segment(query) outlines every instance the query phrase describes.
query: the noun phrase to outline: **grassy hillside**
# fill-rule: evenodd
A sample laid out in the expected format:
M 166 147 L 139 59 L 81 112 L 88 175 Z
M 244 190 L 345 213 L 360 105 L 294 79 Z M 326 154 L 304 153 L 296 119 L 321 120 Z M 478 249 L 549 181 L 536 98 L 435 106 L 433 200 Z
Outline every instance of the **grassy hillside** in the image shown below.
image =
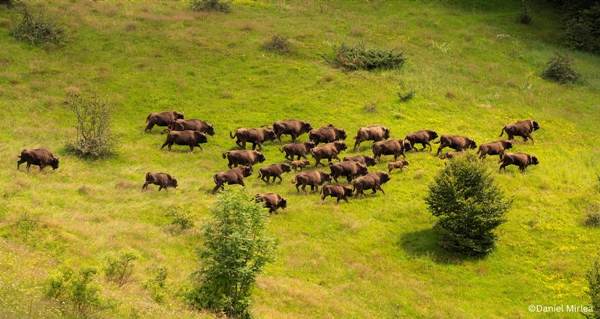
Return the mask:
M 337 205 L 331 200 L 321 203 L 315 194 L 296 194 L 287 175 L 281 185 L 266 186 L 252 175 L 246 188 L 250 193 L 274 191 L 288 198 L 288 210 L 269 218 L 269 231 L 280 241 L 275 260 L 258 279 L 252 311 L 258 318 L 512 318 L 541 316 L 527 312 L 528 304 L 585 304 L 584 274 L 598 250 L 600 231 L 582 226 L 586 211 L 600 209 L 598 188 L 600 120 L 600 57 L 570 51 L 583 81 L 567 87 L 540 80 L 539 73 L 555 51 L 566 51 L 559 46 L 557 14 L 534 6 L 534 23 L 528 27 L 515 23 L 520 1 L 342 1 L 236 1 L 231 14 L 189 12 L 184 1 L 137 2 L 133 1 L 30 1 L 66 27 L 69 39 L 65 47 L 47 50 L 16 42 L 7 32 L 16 19 L 15 13 L 0 7 L 0 223 L 0 318 L 60 317 L 57 306 L 42 297 L 46 277 L 60 265 L 103 267 L 106 257 L 126 250 L 139 254 L 132 282 L 120 288 L 97 275 L 96 282 L 108 307 L 97 317 L 190 318 L 212 317 L 188 309 L 180 296 L 197 264 L 195 253 L 201 227 L 215 198 L 211 193 L 213 174 L 226 168 L 221 152 L 235 146 L 227 133 L 237 127 L 257 127 L 284 118 L 306 119 L 316 127 L 332 122 L 353 134 L 358 127 L 378 123 L 390 127 L 395 138 L 425 127 L 442 133 L 471 135 L 478 143 L 496 139 L 504 124 L 529 117 L 541 122 L 535 145 L 518 143 L 514 150 L 535 153 L 542 163 L 522 175 L 513 168 L 495 178 L 515 203 L 500 229 L 498 247 L 488 258 L 473 260 L 448 256 L 438 249 L 431 227 L 435 219 L 427 212 L 423 200 L 427 187 L 444 162 L 425 152 L 408 154 L 409 170 L 394 175 L 382 194 Z M 113 130 L 118 139 L 118 156 L 102 161 L 84 161 L 64 153 L 64 144 L 74 136 L 74 119 L 64 102 L 67 90 L 98 93 L 115 107 Z M 158 150 L 164 139 L 157 128 L 150 135 L 142 132 L 148 112 L 173 109 L 214 123 L 217 133 L 204 148 L 189 155 L 183 147 L 171 152 Z M 345 73 L 327 66 L 319 56 L 341 42 L 403 50 L 409 62 L 399 71 Z M 45 146 L 61 155 L 61 168 L 55 172 L 17 171 L 14 166 L 20 149 Z M 139 192 L 146 171 L 168 171 L 179 179 L 178 190 Z M 177 236 L 167 231 L 171 218 L 164 214 L 175 204 L 191 210 L 196 227 Z M 144 284 L 158 265 L 168 269 L 166 300 L 154 302 Z M 264 51 L 260 45 L 275 33 L 290 37 L 294 52 L 284 57 Z M 266 164 L 283 160 L 277 144 L 265 144 Z M 397 91 L 417 93 L 409 103 L 398 102 Z M 493 170 L 497 169 L 496 158 L 484 161 Z M 546 317 L 562 318 L 579 314 L 553 314 Z M 366 104 L 376 104 L 374 112 L 364 110 Z M 370 153 L 368 142 L 360 153 Z

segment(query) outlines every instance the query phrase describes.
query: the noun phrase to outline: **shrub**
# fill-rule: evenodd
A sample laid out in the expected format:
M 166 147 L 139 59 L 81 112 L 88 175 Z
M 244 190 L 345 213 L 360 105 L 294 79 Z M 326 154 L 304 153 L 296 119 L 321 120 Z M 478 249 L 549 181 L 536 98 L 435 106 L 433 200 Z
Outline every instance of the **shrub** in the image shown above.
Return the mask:
M 115 283 L 120 287 L 126 284 L 129 280 L 133 272 L 134 262 L 137 258 L 134 254 L 130 253 L 124 253 L 116 257 L 109 257 L 106 262 L 105 273 L 107 280 L 111 281 Z
M 148 280 L 144 284 L 144 288 L 148 290 L 153 300 L 160 304 L 164 300 L 167 275 L 167 268 L 160 266 L 152 270 L 153 276 Z
M 81 157 L 94 159 L 104 157 L 113 153 L 112 148 L 112 139 L 110 127 L 111 123 L 111 111 L 110 107 L 96 96 L 88 97 L 84 97 L 77 93 L 70 93 L 67 99 L 67 103 L 75 115 L 77 121 L 76 126 L 77 135 L 75 141 L 67 146 L 67 150 Z
M 363 70 L 386 69 L 396 69 L 401 67 L 405 63 L 405 58 L 402 52 L 397 52 L 393 50 L 379 49 L 370 49 L 366 48 L 362 45 L 354 46 L 350 46 L 343 44 L 334 48 L 332 57 L 324 57 L 326 61 L 335 67 L 341 68 L 348 71 Z
M 600 260 L 596 259 L 593 264 L 590 270 L 586 273 L 586 278 L 588 282 L 588 289 L 587 293 L 590 298 L 592 311 L 591 313 L 584 313 L 585 317 L 592 319 L 600 319 Z
M 580 10 L 570 18 L 566 19 L 565 30 L 567 44 L 574 48 L 595 53 L 600 53 L 600 2 L 597 2 L 588 8 L 582 9 Z
M 192 10 L 197 11 L 215 11 L 228 13 L 231 10 L 229 2 L 226 2 L 222 0 L 191 0 L 190 6 Z
M 579 77 L 577 73 L 573 70 L 572 65 L 572 60 L 568 57 L 557 53 L 547 64 L 546 69 L 542 72 L 542 77 L 548 80 L 554 81 L 562 84 L 575 82 Z
M 291 50 L 291 45 L 289 41 L 286 37 L 279 35 L 275 35 L 264 43 L 263 44 L 263 49 L 269 51 L 282 54 L 286 54 L 290 52 Z
M 187 300 L 195 307 L 225 314 L 229 317 L 236 318 L 250 318 L 249 310 L 251 290 L 255 282 L 255 278 L 261 271 L 265 264 L 271 260 L 275 242 L 265 234 L 265 211 L 260 204 L 256 203 L 246 193 L 229 191 L 220 195 L 212 211 L 212 221 L 208 222 L 203 231 L 203 238 L 204 244 L 198 253 L 201 260 L 200 268 L 194 274 L 194 288 L 187 293 Z
M 434 228 L 440 236 L 440 243 L 443 248 L 466 255 L 485 255 L 494 247 L 496 237 L 493 230 L 504 222 L 503 216 L 510 207 L 511 203 L 498 188 L 490 174 L 480 162 L 475 160 L 473 156 L 466 157 L 450 161 L 447 165 L 436 177 L 434 181 L 429 187 L 429 192 L 425 200 L 429 211 L 438 218 Z
M 63 313 L 72 313 L 78 317 L 86 318 L 101 306 L 101 303 L 98 292 L 98 288 L 92 284 L 93 278 L 96 274 L 96 270 L 92 268 L 84 268 L 75 273 L 71 268 L 65 268 L 49 278 L 46 289 L 46 296 L 59 302 Z
M 600 212 L 596 211 L 589 211 L 587 215 L 585 221 L 585 225 L 589 227 L 600 227 Z
M 376 113 L 377 111 L 377 104 L 373 102 L 372 102 L 364 105 L 363 110 L 366 113 Z
M 25 213 L 20 216 L 16 223 L 16 226 L 19 232 L 24 236 L 24 240 L 27 241 L 29 238 L 30 233 L 36 229 L 38 225 L 38 224 L 37 220 L 33 219 L 28 213 Z
M 166 215 L 171 218 L 171 222 L 169 226 L 169 231 L 173 233 L 179 233 L 191 228 L 194 226 L 194 223 L 191 215 L 188 210 L 186 210 L 180 207 L 175 206 L 168 209 Z
M 532 19 L 528 11 L 528 6 L 526 0 L 521 0 L 521 13 L 519 17 L 519 22 L 526 25 L 531 23 Z
M 414 98 L 415 94 L 416 94 L 414 90 L 412 90 L 410 91 L 405 93 L 403 92 L 398 92 L 398 95 L 400 102 L 407 102 Z
M 22 41 L 35 45 L 51 44 L 56 45 L 62 44 L 64 40 L 64 33 L 63 29 L 53 22 L 48 20 L 40 15 L 39 16 L 35 16 L 30 13 L 26 7 L 23 7 L 21 12 L 22 17 L 20 22 L 10 30 L 10 35 L 16 39 Z

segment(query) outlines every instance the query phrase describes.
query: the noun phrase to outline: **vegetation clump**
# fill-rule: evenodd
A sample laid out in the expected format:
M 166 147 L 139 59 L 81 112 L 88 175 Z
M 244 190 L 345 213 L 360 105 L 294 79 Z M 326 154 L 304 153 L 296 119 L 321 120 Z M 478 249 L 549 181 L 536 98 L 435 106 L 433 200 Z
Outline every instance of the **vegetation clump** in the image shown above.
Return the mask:
M 134 254 L 130 253 L 124 253 L 116 257 L 109 257 L 106 262 L 105 273 L 107 280 L 112 281 L 120 287 L 124 285 L 129 281 L 132 274 L 133 274 L 134 262 L 137 258 Z
M 101 301 L 99 295 L 99 289 L 93 283 L 93 279 L 96 274 L 96 270 L 92 268 L 84 268 L 76 272 L 69 268 L 65 268 L 49 278 L 46 290 L 46 296 L 51 299 L 55 300 L 60 303 L 62 314 L 71 314 L 76 317 L 87 318 L 96 310 L 101 306 Z
M 565 37 L 568 45 L 574 48 L 595 53 L 600 53 L 600 2 L 596 1 L 588 1 L 588 3 L 594 3 L 588 7 L 585 7 L 573 13 L 570 17 L 566 19 L 565 26 Z
M 222 12 L 226 13 L 231 11 L 230 3 L 222 0 L 191 0 L 190 6 L 192 10 L 197 11 L 213 11 Z
M 176 234 L 180 233 L 193 227 L 194 226 L 194 222 L 191 215 L 189 211 L 177 206 L 173 206 L 167 211 L 166 216 L 170 217 L 171 221 L 169 225 L 169 229 L 168 229 L 171 233 Z
M 412 90 L 405 93 L 406 92 L 398 92 L 398 97 L 400 101 L 404 103 L 409 101 L 414 98 L 416 94 L 414 90 Z
M 159 303 L 163 302 L 166 294 L 165 291 L 166 285 L 166 281 L 168 273 L 166 268 L 161 266 L 157 266 L 152 271 L 154 275 L 143 284 L 144 288 L 148 290 L 153 300 Z
M 596 259 L 590 269 L 586 274 L 586 278 L 588 282 L 588 289 L 587 293 L 591 301 L 591 307 L 592 311 L 589 313 L 584 313 L 584 316 L 589 319 L 600 319 L 600 260 Z
M 326 61 L 335 67 L 343 69 L 348 71 L 365 70 L 371 71 L 377 69 L 399 69 L 405 62 L 404 53 L 393 50 L 371 48 L 367 48 L 362 45 L 352 46 L 343 44 L 334 48 L 332 56 L 330 57 L 324 57 Z
M 67 99 L 67 103 L 76 117 L 76 127 L 77 135 L 75 141 L 67 145 L 67 150 L 81 157 L 95 159 L 108 156 L 113 153 L 113 144 L 111 132 L 111 109 L 109 105 L 95 96 L 89 97 L 85 97 L 77 93 L 70 93 Z
M 10 31 L 10 35 L 17 40 L 29 43 L 33 45 L 41 45 L 48 44 L 59 45 L 64 42 L 64 30 L 54 22 L 47 19 L 40 15 L 36 16 L 30 13 L 26 7 L 23 7 L 21 12 L 22 16 L 21 21 L 14 26 Z
M 563 84 L 576 82 L 579 76 L 572 66 L 572 61 L 569 57 L 557 53 L 547 64 L 546 69 L 542 72 L 542 77 L 548 80 L 556 82 Z
M 281 54 L 287 54 L 291 52 L 291 46 L 290 42 L 287 37 L 280 35 L 273 35 L 270 39 L 263 43 L 263 48 L 264 50 Z

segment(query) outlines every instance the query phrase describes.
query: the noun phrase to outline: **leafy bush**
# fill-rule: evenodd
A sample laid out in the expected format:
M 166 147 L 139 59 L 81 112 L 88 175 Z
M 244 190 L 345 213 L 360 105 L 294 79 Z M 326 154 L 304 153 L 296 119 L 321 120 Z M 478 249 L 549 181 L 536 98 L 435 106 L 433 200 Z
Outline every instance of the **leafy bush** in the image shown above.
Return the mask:
M 407 102 L 411 100 L 416 94 L 414 90 L 412 90 L 410 91 L 405 93 L 401 92 L 398 92 L 398 95 L 400 102 Z
M 377 104 L 373 102 L 372 102 L 365 104 L 363 107 L 363 111 L 366 113 L 376 113 L 377 111 Z
M 291 45 L 289 41 L 286 37 L 279 35 L 275 35 L 264 43 L 263 44 L 263 49 L 273 52 L 282 54 L 286 54 L 290 52 L 291 50 Z
M 111 281 L 115 283 L 120 287 L 126 284 L 129 280 L 133 272 L 134 262 L 137 258 L 134 254 L 130 253 L 123 253 L 116 257 L 109 257 L 106 262 L 105 273 L 107 280 Z
M 576 14 L 566 20 L 565 27 L 566 41 L 571 47 L 582 50 L 596 53 L 600 53 L 600 2 L 597 3 L 588 8 L 581 10 Z
M 519 22 L 523 24 L 530 24 L 532 20 L 531 16 L 529 14 L 528 6 L 526 0 L 521 0 L 521 14 L 519 17 Z
M 64 40 L 64 30 L 55 23 L 46 19 L 40 15 L 39 16 L 35 16 L 30 13 L 27 8 L 23 6 L 21 13 L 22 14 L 22 18 L 20 22 L 10 30 L 10 35 L 16 39 L 22 41 L 35 45 L 51 44 L 56 45 L 62 44 Z
M 153 300 L 160 304 L 164 300 L 167 275 L 168 275 L 167 270 L 165 267 L 160 266 L 153 269 L 153 276 L 148 280 L 144 284 L 144 288 L 148 290 Z
M 588 282 L 588 289 L 587 293 L 590 298 L 592 311 L 591 313 L 584 313 L 585 317 L 592 319 L 600 319 L 600 260 L 596 259 L 593 264 L 591 268 L 587 273 L 586 278 Z
M 275 242 L 265 234 L 265 210 L 245 193 L 228 191 L 220 195 L 212 211 L 212 221 L 208 222 L 203 231 L 204 244 L 198 253 L 201 260 L 200 268 L 194 274 L 194 287 L 186 296 L 189 302 L 195 307 L 225 314 L 232 318 L 250 318 L 249 309 L 251 290 L 255 282 L 255 278 L 261 271 L 265 264 L 271 260 Z
M 585 221 L 585 225 L 591 227 L 600 227 L 600 212 L 596 211 L 589 211 L 587 215 Z
M 171 218 L 171 222 L 169 226 L 169 231 L 172 233 L 180 233 L 184 231 L 193 227 L 194 223 L 191 215 L 188 210 L 182 208 L 178 206 L 173 206 L 168 209 L 166 215 Z
M 92 268 L 84 268 L 75 273 L 71 268 L 65 268 L 49 278 L 46 289 L 46 296 L 59 302 L 63 313 L 71 313 L 78 317 L 87 318 L 102 305 L 98 293 L 99 289 L 92 284 L 93 278 L 96 274 L 96 270 Z
M 104 157 L 113 153 L 112 146 L 112 139 L 110 127 L 111 125 L 111 111 L 110 107 L 96 96 L 88 97 L 84 97 L 77 93 L 70 93 L 67 99 L 67 103 L 75 115 L 77 121 L 76 126 L 77 135 L 75 141 L 67 146 L 67 150 L 81 157 L 94 159 Z
M 542 77 L 548 80 L 554 81 L 562 84 L 575 82 L 580 76 L 573 70 L 572 65 L 572 60 L 568 57 L 557 53 L 548 63 L 546 69 L 542 72 Z
M 362 45 L 354 46 L 350 46 L 343 44 L 334 48 L 332 57 L 324 57 L 326 61 L 335 67 L 341 68 L 348 71 L 363 70 L 386 69 L 396 69 L 401 67 L 405 63 L 405 58 L 402 52 L 397 52 L 393 50 L 379 49 L 370 49 L 366 48 Z
M 192 10 L 197 11 L 211 11 L 226 12 L 224 13 L 230 12 L 231 8 L 229 3 L 222 0 L 191 0 L 190 6 Z
M 439 233 L 441 246 L 452 251 L 467 255 L 485 255 L 494 247 L 496 237 L 493 230 L 504 222 L 503 216 L 510 207 L 511 203 L 498 188 L 490 174 L 480 162 L 475 160 L 473 156 L 468 156 L 448 162 L 446 166 L 436 177 L 434 181 L 429 187 L 429 192 L 425 200 L 429 211 L 438 218 L 434 229 Z

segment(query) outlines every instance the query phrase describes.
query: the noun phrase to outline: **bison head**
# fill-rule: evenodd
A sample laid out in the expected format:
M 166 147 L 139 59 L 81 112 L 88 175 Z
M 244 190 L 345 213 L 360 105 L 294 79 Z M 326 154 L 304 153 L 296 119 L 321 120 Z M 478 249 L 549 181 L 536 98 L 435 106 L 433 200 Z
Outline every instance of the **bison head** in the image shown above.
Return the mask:
M 536 165 L 540 164 L 539 163 L 539 161 L 536 156 L 530 156 L 529 160 L 529 164 Z
M 201 143 L 207 143 L 207 138 L 205 134 L 201 132 L 197 131 L 194 131 L 194 135 L 196 143 L 200 144 Z
M 513 145 L 513 142 L 506 140 L 502 140 L 504 141 L 500 141 L 500 142 L 502 145 L 504 149 L 511 149 Z
M 400 140 L 401 146 L 403 151 L 408 151 L 413 149 L 413 147 L 409 140 L 403 139 L 405 140 Z
M 388 128 L 384 127 L 383 128 L 384 133 L 383 138 L 385 139 L 389 139 L 390 135 L 390 130 Z
M 289 164 L 285 163 L 283 164 L 281 164 L 281 168 L 283 172 L 290 172 L 291 170 L 291 166 Z
M 313 129 L 310 123 L 304 122 L 302 122 L 302 131 L 307 132 L 311 131 Z
M 284 209 L 287 207 L 287 203 L 286 199 L 282 198 L 281 199 L 278 204 L 278 207 Z
M 183 123 L 179 121 L 176 120 L 176 121 L 171 122 L 168 126 L 169 129 L 173 131 L 182 131 L 185 129 Z
M 174 118 L 177 119 L 184 119 L 184 114 L 179 112 L 174 111 L 173 114 Z
M 304 144 L 306 149 L 309 150 L 315 147 L 316 146 L 314 142 L 305 142 Z
M 57 158 L 52 158 L 50 162 L 51 168 L 52 166 L 53 170 L 56 170 L 59 166 L 59 159 Z
M 341 140 L 345 140 L 347 137 L 346 133 L 344 129 L 340 129 L 334 128 L 336 137 L 336 139 Z
M 260 163 L 264 162 L 265 161 L 265 157 L 261 152 L 255 151 L 256 156 L 256 160 Z
M 265 141 L 271 141 L 276 139 L 277 137 L 273 129 L 271 128 L 264 128 L 264 131 Z
M 372 166 L 376 165 L 376 163 L 375 159 L 369 156 L 364 156 L 364 159 L 367 166 Z
M 436 139 L 438 136 L 437 132 L 429 130 L 428 132 L 427 130 L 429 137 L 429 139 L 432 140 Z
M 216 133 L 215 132 L 213 125 L 209 123 L 207 123 L 205 131 L 208 135 L 212 136 Z
M 475 149 L 477 147 L 476 142 L 470 139 L 466 139 L 467 141 L 467 147 L 471 149 Z
M 334 142 L 334 145 L 338 152 L 340 152 L 347 149 L 347 147 L 345 143 L 343 142 L 336 142 L 338 141 Z
M 360 175 L 364 175 L 368 174 L 368 170 L 367 166 L 361 163 L 357 163 L 358 169 L 357 173 Z
M 171 178 L 169 182 L 169 186 L 174 187 L 172 188 L 177 188 L 178 184 L 177 180 L 175 178 Z
M 536 121 L 532 121 L 533 131 L 535 131 L 539 129 L 540 129 L 539 123 Z
M 246 177 L 250 176 L 252 173 L 252 167 L 248 166 L 239 166 L 240 169 L 243 176 Z
M 323 172 L 320 172 L 320 174 L 322 181 L 320 182 L 330 182 L 331 180 L 331 175 L 327 173 Z
M 378 172 L 378 175 L 380 179 L 381 184 L 388 182 L 391 178 L 389 174 L 384 172 Z
M 342 186 L 344 191 L 345 196 L 351 197 L 353 192 L 353 188 L 349 186 Z

